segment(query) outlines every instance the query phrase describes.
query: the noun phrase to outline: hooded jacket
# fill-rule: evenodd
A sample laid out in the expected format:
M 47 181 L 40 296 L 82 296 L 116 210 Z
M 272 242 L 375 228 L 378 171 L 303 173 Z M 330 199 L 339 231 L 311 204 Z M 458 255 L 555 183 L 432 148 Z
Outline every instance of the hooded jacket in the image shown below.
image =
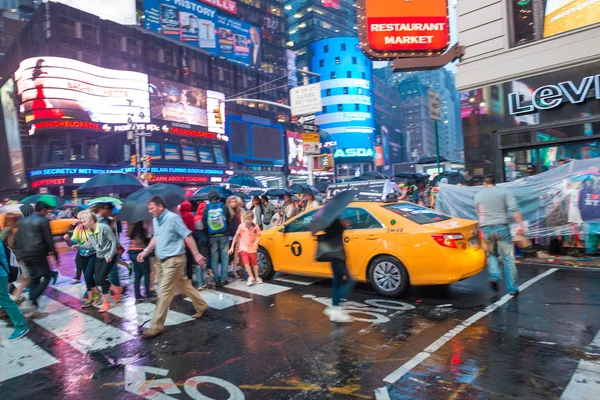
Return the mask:
M 189 201 L 185 201 L 181 203 L 180 207 L 180 211 L 181 217 L 185 225 L 189 230 L 193 232 L 195 223 L 194 220 L 194 216 L 191 212 L 192 210 L 192 206 L 190 202 Z

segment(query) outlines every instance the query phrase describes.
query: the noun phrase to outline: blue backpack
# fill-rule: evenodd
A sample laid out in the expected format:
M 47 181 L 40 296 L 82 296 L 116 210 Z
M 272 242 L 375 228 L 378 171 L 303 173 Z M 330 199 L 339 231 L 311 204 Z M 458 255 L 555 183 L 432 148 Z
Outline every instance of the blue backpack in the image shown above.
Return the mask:
M 220 202 L 216 204 L 210 203 L 207 207 L 207 226 L 210 235 L 224 234 L 223 233 L 227 232 L 227 219 L 225 213 L 223 209 L 223 203 Z

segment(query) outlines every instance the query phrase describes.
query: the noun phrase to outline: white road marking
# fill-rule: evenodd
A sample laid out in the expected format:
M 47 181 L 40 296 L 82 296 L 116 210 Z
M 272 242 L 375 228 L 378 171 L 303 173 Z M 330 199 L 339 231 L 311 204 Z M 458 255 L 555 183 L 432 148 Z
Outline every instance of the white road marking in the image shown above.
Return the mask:
M 594 360 L 585 360 L 581 359 L 578 366 L 565 390 L 560 398 L 562 400 L 594 400 L 598 399 L 600 392 L 600 361 Z M 589 346 L 597 347 L 600 342 L 600 331 Z
M 376 400 L 390 400 L 389 392 L 387 387 L 383 387 L 375 390 L 375 396 Z
M 30 339 L 26 337 L 14 342 L 8 342 L 7 339 L 13 332 L 13 328 L 8 328 L 5 322 L 0 321 L 0 382 L 44 368 L 54 364 L 58 363 L 58 360 L 38 346 Z
M 208 304 L 210 308 L 221 310 L 248 302 L 253 300 L 245 297 L 238 296 L 228 293 L 211 290 L 205 290 L 198 292 L 203 299 Z M 187 296 L 184 300 L 191 301 Z
M 45 296 L 39 298 L 40 311 L 48 313 L 45 317 L 33 320 L 35 323 L 48 331 L 73 347 L 80 352 L 84 354 L 113 347 L 124 342 L 134 339 L 135 337 L 124 331 L 102 322 L 81 312 L 72 309 L 56 301 Z
M 475 314 L 458 325 L 450 331 L 441 337 L 398 369 L 386 377 L 384 381 L 388 383 L 394 383 L 416 366 L 425 360 L 449 341 L 455 337 L 461 332 L 482 318 L 493 312 L 513 298 L 509 293 L 493 304 L 489 305 L 486 309 Z M 552 268 L 526 282 L 519 286 L 519 291 L 523 291 L 533 284 L 558 270 L 557 268 Z
M 263 296 L 270 296 L 292 289 L 289 287 L 283 286 L 266 283 L 260 284 L 256 284 L 252 286 L 248 286 L 245 281 L 235 281 L 224 287 L 231 289 L 249 293 L 258 295 Z
M 273 280 L 277 281 L 296 284 L 306 286 L 308 286 L 320 281 L 324 280 L 323 279 L 310 277 L 290 275 L 283 275 L 281 276 L 276 278 Z

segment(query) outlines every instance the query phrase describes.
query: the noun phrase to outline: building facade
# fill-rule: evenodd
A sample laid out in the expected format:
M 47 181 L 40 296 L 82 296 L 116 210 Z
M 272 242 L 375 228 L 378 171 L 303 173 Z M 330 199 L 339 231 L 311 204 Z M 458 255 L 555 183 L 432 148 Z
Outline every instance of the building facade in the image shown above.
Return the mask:
M 4 124 L 0 124 L 7 140 L 0 140 L 1 170 L 16 177 L 2 189 L 36 189 L 59 194 L 74 189 L 92 175 L 108 171 L 135 172 L 129 158 L 137 152 L 134 143 L 128 135 L 129 130 L 152 135 L 147 138 L 146 150 L 151 159 L 150 182 L 171 182 L 190 187 L 222 182 L 234 171 L 250 171 L 264 178 L 281 180 L 284 171 L 283 126 L 290 123 L 290 114 L 270 105 L 247 102 L 221 104 L 223 117 L 232 116 L 239 118 L 247 129 L 233 129 L 215 121 L 219 100 L 262 86 L 258 93 L 254 90 L 251 97 L 286 104 L 287 90 L 272 82 L 277 76 L 285 75 L 284 23 L 282 5 L 274 0 L 256 6 L 238 2 L 235 14 L 219 11 L 227 21 L 242 21 L 237 26 L 248 27 L 241 35 L 246 34 L 250 45 L 246 60 L 217 55 L 201 46 L 198 30 L 189 27 L 184 40 L 138 26 L 125 26 L 61 4 L 52 2 L 44 4 L 35 11 L 30 22 L 15 39 L 0 67 L 2 97 L 14 100 L 14 107 L 2 107 Z M 250 148 L 243 154 L 233 152 L 232 144 L 249 136 L 272 150 L 268 158 L 256 148 Z M 110 77 L 122 80 L 108 92 L 103 88 Z M 264 8 L 271 5 L 271 22 L 265 21 Z M 72 69 L 67 77 L 60 71 L 65 68 Z M 90 101 L 90 93 L 100 97 Z
M 597 77 L 600 72 L 600 55 L 596 50 L 600 42 L 600 13 L 596 2 L 573 0 L 515 2 L 506 0 L 487 1 L 459 0 L 457 8 L 460 43 L 466 46 L 466 54 L 458 66 L 457 86 L 461 92 L 461 113 L 463 125 L 466 169 L 475 174 L 495 173 L 499 179 L 512 180 L 524 176 L 528 165 L 533 165 L 538 173 L 555 167 L 560 159 L 577 159 L 597 157 L 600 139 L 600 109 L 597 98 L 600 91 Z

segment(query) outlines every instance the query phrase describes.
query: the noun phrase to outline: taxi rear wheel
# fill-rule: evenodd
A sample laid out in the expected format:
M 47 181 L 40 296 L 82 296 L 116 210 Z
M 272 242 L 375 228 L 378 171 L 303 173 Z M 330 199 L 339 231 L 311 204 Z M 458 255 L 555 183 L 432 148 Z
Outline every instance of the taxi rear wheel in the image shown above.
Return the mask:
M 393 257 L 389 256 L 381 256 L 376 258 L 371 262 L 369 270 L 369 280 L 374 290 L 384 296 L 391 297 L 395 297 L 399 296 L 405 292 L 409 285 L 409 280 L 407 271 L 400 261 Z
M 258 269 L 259 275 L 263 280 L 269 280 L 274 276 L 275 272 L 273 266 L 272 261 L 268 252 L 268 251 L 261 247 L 259 247 L 257 254 Z

